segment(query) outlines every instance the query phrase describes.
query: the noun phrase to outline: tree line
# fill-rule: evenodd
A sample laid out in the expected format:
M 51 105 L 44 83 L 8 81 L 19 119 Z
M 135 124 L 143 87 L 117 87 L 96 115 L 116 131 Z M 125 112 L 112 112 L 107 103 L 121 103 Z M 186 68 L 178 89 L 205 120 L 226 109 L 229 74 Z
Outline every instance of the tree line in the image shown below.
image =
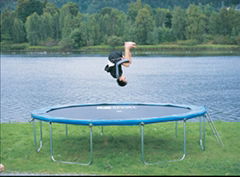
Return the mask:
M 129 3 L 126 11 L 122 11 L 116 8 L 108 7 L 102 8 L 99 12 L 91 13 L 81 13 L 77 4 L 73 2 L 68 2 L 59 7 L 54 4 L 47 1 L 31 0 L 17 0 L 16 10 L 4 10 L 1 14 L 1 42 L 24 43 L 28 43 L 31 45 L 44 45 L 48 46 L 55 45 L 59 45 L 65 48 L 79 48 L 85 46 L 90 46 L 106 44 L 113 46 L 121 45 L 125 41 L 134 41 L 141 45 L 156 44 L 167 42 L 186 41 L 192 44 L 212 42 L 218 44 L 240 44 L 240 11 L 232 7 L 217 9 L 210 5 L 202 5 L 190 4 L 186 9 L 176 5 L 173 9 L 161 8 L 154 8 L 140 0 Z
M 239 0 L 142 0 L 142 2 L 149 5 L 153 8 L 158 8 L 158 7 L 170 9 L 173 9 L 173 7 L 178 6 L 183 8 L 187 8 L 190 4 L 196 4 L 196 5 L 200 4 L 204 5 L 209 4 L 213 7 L 217 9 L 218 9 L 225 6 L 228 7 L 233 7 L 239 4 L 240 2 Z M 71 2 L 73 2 L 77 4 L 79 8 L 82 13 L 95 13 L 105 7 L 109 7 L 116 8 L 122 11 L 127 12 L 129 2 L 130 3 L 135 1 L 137 0 L 71 0 Z M 0 11 L 2 11 L 7 8 L 10 9 L 15 9 L 18 0 L 0 0 Z M 68 0 L 38 0 L 43 2 L 46 1 L 53 3 L 59 8 L 63 6 L 67 1 Z

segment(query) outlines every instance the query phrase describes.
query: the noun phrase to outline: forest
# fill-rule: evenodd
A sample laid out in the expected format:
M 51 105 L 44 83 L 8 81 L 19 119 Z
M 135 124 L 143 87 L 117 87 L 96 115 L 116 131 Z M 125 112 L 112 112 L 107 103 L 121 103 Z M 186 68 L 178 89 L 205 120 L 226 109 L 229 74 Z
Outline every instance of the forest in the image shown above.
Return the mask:
M 125 41 L 134 41 L 138 44 L 143 45 L 155 45 L 165 43 L 173 43 L 179 41 L 190 45 L 207 43 L 216 44 L 229 44 L 240 45 L 240 16 L 239 1 L 200 1 L 195 2 L 188 0 L 170 0 L 163 6 L 162 1 L 144 0 L 126 0 L 122 1 L 110 0 L 97 1 L 91 0 L 75 0 L 71 1 L 49 0 L 19 0 L 15 1 L 15 6 L 5 5 L 10 8 L 1 9 L 1 47 L 8 46 L 15 44 L 20 44 L 17 46 L 23 46 L 27 45 L 36 46 L 58 46 L 63 49 L 78 49 L 85 46 L 107 45 L 114 46 L 119 46 Z

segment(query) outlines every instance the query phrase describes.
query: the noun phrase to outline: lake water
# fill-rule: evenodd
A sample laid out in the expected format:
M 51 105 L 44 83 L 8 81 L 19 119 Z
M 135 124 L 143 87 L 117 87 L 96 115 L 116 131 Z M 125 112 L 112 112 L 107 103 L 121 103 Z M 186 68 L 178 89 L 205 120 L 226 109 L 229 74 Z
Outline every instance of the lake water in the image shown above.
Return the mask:
M 30 112 L 36 109 L 57 105 L 65 104 L 101 103 L 110 102 L 140 102 L 184 104 L 202 105 L 206 106 L 213 120 L 219 120 L 233 122 L 240 122 L 240 56 L 234 56 L 174 57 L 168 56 L 134 56 L 132 65 L 128 68 L 124 68 L 124 73 L 128 79 L 128 85 L 125 87 L 119 87 L 114 79 L 108 74 L 103 69 L 107 61 L 107 56 L 83 56 L 79 55 L 59 56 L 50 56 L 44 55 L 40 56 L 28 55 L 1 55 L 1 122 L 27 122 L 31 119 Z

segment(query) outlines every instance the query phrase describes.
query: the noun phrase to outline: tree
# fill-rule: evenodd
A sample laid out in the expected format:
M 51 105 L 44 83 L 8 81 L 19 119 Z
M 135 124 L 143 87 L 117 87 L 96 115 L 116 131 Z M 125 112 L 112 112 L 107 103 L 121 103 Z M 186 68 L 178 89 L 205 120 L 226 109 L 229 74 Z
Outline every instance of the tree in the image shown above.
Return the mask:
M 186 15 L 185 10 L 179 7 L 175 7 L 173 11 L 172 24 L 172 30 L 174 35 L 176 39 L 182 40 L 186 39 Z
M 49 14 L 46 16 L 50 16 L 49 21 L 51 21 L 50 23 L 51 29 L 51 33 L 53 34 L 49 35 L 55 40 L 59 40 L 60 38 L 60 32 L 59 17 L 59 13 L 60 13 L 58 8 L 52 3 L 47 3 L 45 6 L 44 10 L 43 8 L 44 13 L 42 14 Z
M 147 43 L 150 44 L 159 44 L 160 40 L 160 37 L 159 28 L 155 26 L 153 30 L 154 31 L 152 31 L 148 34 L 148 38 Z
M 48 2 L 45 6 L 43 10 L 43 13 L 48 13 L 52 15 L 52 16 L 59 13 L 59 9 L 52 3 L 50 3 Z
M 136 33 L 135 24 L 133 24 L 130 20 L 126 20 L 125 24 L 123 25 L 125 26 L 124 31 L 123 37 L 124 41 L 137 41 Z
M 56 13 L 52 15 L 52 21 L 53 35 L 53 39 L 58 40 L 60 40 L 61 35 L 60 34 L 61 28 L 60 30 L 59 17 L 59 13 Z
M 187 10 L 187 21 L 186 34 L 188 39 L 194 39 L 200 42 L 203 40 L 203 35 L 205 34 L 206 30 L 207 23 L 206 22 L 207 17 L 202 12 L 199 6 L 194 5 L 190 5 Z
M 64 4 L 62 8 L 60 9 L 59 22 L 60 31 L 61 37 L 62 39 L 68 37 L 75 28 L 79 27 L 79 25 L 81 21 L 81 15 L 78 8 L 77 4 L 71 2 L 67 2 L 69 3 Z
M 167 9 L 162 8 L 159 8 L 155 9 L 154 17 L 155 19 L 155 23 L 157 27 L 165 27 L 168 20 L 167 17 L 168 12 L 169 14 L 169 10 Z
M 41 40 L 41 31 L 40 33 L 41 27 L 40 29 L 41 24 L 41 20 L 40 16 L 36 13 L 34 13 L 27 18 L 25 26 L 26 26 L 27 38 L 28 42 L 32 45 L 37 45 Z
M 113 47 L 119 46 L 123 44 L 123 39 L 121 37 L 115 36 L 110 36 L 107 40 L 107 44 L 112 47 L 115 48 Z
M 101 43 L 102 36 L 100 32 L 100 24 L 98 22 L 98 14 L 93 14 L 89 15 L 86 15 L 87 20 L 83 21 L 82 27 L 81 28 L 85 37 L 87 47 L 88 46 L 97 45 Z
M 40 25 L 41 31 L 40 29 L 41 35 L 41 40 L 43 40 L 43 41 L 49 38 L 52 38 L 53 40 L 54 36 L 54 31 L 53 22 L 53 18 L 50 13 L 46 13 L 46 11 L 44 14 L 40 16 L 41 20 L 41 27 Z
M 75 29 L 71 32 L 70 36 L 70 40 L 71 38 L 73 42 L 73 47 L 75 48 L 79 48 L 86 45 L 85 42 L 87 40 L 84 40 L 84 36 L 81 30 L 79 29 Z
M 238 12 L 231 8 L 222 8 L 219 13 L 219 20 L 218 22 L 219 34 L 224 35 L 230 35 L 232 34 L 232 30 L 237 26 L 239 25 L 239 12 Z M 239 27 L 238 28 L 239 30 Z
M 120 12 L 119 10 L 112 8 L 106 7 L 108 8 L 104 8 L 100 11 L 98 19 L 98 22 L 100 26 L 100 30 L 101 34 L 104 34 L 106 39 L 110 36 L 114 36 L 112 35 L 119 36 L 123 36 L 124 32 L 125 22 L 126 17 L 123 12 Z
M 1 40 L 6 40 L 11 41 L 13 38 L 12 33 L 13 35 L 13 25 L 15 17 L 14 12 L 12 11 L 7 10 L 2 13 L 1 14 Z
M 27 17 L 34 13 L 38 13 L 36 14 L 41 15 L 43 12 L 44 5 L 41 1 L 35 0 L 18 0 L 17 3 L 16 11 L 18 18 L 19 18 L 24 22 L 25 22 Z
M 128 18 L 131 22 L 135 22 L 135 19 L 138 14 L 138 11 L 143 8 L 143 6 L 141 0 L 137 0 L 136 2 L 129 3 L 128 12 L 127 11 Z
M 141 9 L 140 9 L 136 18 L 135 25 L 135 34 L 137 42 L 137 43 L 142 44 L 148 44 L 148 37 L 150 32 L 153 31 L 154 25 L 154 21 L 153 17 L 150 12 L 147 8 L 143 8 Z
M 24 26 L 24 24 L 20 19 L 16 18 L 14 19 L 13 28 L 13 32 L 12 37 L 13 35 L 13 41 L 18 43 L 23 42 L 24 42 L 26 38 L 26 34 Z
M 63 20 L 62 28 L 61 29 L 62 35 L 62 39 L 65 38 L 69 37 L 71 33 L 73 30 L 81 27 L 81 20 L 82 22 L 81 14 L 76 15 L 78 16 L 73 16 L 70 14 L 68 14 Z
M 160 27 L 159 30 L 159 36 L 158 34 L 159 38 L 159 42 L 170 42 L 175 40 L 175 37 L 174 37 L 172 29 L 165 27 Z
M 221 20 L 220 19 L 219 13 L 217 12 L 213 12 L 215 13 L 212 13 L 209 19 L 209 33 L 213 35 L 214 35 L 218 34 L 220 29 L 219 28 L 219 24 Z

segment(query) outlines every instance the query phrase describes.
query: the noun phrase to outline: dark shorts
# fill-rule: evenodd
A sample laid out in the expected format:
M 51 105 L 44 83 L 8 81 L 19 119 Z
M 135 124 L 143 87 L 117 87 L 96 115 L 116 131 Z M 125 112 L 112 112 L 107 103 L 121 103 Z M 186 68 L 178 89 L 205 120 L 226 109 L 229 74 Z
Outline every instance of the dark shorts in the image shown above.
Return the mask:
M 109 67 L 107 64 L 105 67 L 105 71 L 109 72 L 113 78 L 117 78 L 116 67 L 116 65 Z M 122 74 L 122 68 L 120 64 L 118 67 L 119 74 L 119 78 Z

